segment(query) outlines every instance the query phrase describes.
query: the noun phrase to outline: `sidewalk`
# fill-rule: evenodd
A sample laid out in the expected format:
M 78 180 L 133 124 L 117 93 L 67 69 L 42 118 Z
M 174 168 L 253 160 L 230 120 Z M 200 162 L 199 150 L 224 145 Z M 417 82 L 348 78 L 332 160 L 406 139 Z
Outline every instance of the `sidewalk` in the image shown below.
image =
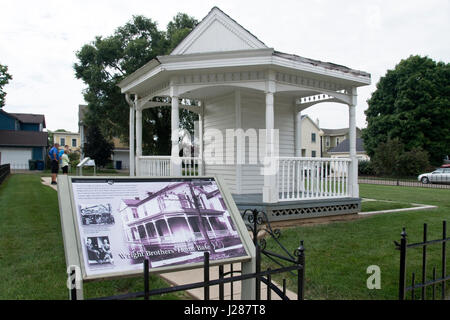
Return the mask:
M 183 271 L 161 274 L 159 275 L 172 286 L 196 283 L 203 281 L 203 269 L 201 268 Z M 186 292 L 195 300 L 204 300 L 204 291 L 202 287 L 197 289 L 189 290 Z M 236 281 L 233 285 L 233 300 L 240 300 L 241 288 L 241 283 Z M 210 287 L 210 300 L 219 300 L 219 286 L 218 285 Z M 219 267 L 210 267 L 210 279 L 215 280 L 219 278 Z M 224 284 L 224 296 L 225 300 L 231 300 L 231 284 Z M 51 185 L 51 177 L 42 177 L 42 183 L 45 185 L 57 190 L 57 185 Z M 267 286 L 261 282 L 261 300 L 267 300 Z M 294 292 L 287 290 L 287 296 L 292 300 L 296 300 L 298 296 Z M 232 265 L 234 271 L 241 269 L 241 265 L 237 263 Z M 272 292 L 272 300 L 281 300 L 276 293 Z M 230 264 L 224 266 L 224 271 L 225 273 L 230 271 Z M 281 289 L 282 291 L 282 286 L 276 284 Z M 236 273 L 235 276 L 240 274 Z M 151 290 L 151 283 L 150 288 Z
M 196 269 L 170 273 L 162 274 L 160 276 L 172 285 L 181 285 L 195 283 L 203 281 L 203 270 L 202 268 Z M 204 288 L 198 288 L 200 289 L 187 290 L 188 294 L 194 299 L 199 300 L 203 300 Z M 240 300 L 241 288 L 241 283 L 236 281 L 233 285 L 233 300 Z M 218 285 L 210 287 L 210 300 L 219 300 L 219 286 Z M 224 300 L 231 300 L 231 284 L 224 284 Z M 219 267 L 210 267 L 210 279 L 215 280 L 219 278 Z M 261 282 L 261 300 L 267 300 L 267 286 Z M 292 300 L 296 300 L 297 296 L 294 292 L 287 290 L 286 295 Z M 273 300 L 282 300 L 276 293 L 272 291 L 271 298 Z M 240 264 L 233 264 L 233 269 L 234 271 L 242 269 L 241 268 Z M 224 271 L 225 273 L 230 271 L 230 265 L 224 265 Z M 274 282 L 281 291 L 283 287 Z M 239 275 L 238 273 L 233 276 Z

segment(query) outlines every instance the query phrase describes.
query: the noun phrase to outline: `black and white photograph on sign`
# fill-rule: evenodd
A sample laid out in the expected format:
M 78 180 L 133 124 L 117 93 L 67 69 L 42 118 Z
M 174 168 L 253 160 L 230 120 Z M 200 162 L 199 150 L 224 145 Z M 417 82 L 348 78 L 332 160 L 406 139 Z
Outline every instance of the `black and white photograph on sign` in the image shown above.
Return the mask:
M 203 262 L 204 251 L 209 251 L 211 261 L 245 257 L 248 256 L 235 224 L 216 182 L 213 178 L 195 178 L 178 180 L 166 179 L 138 180 L 128 179 L 105 180 L 99 179 L 90 180 L 76 179 L 72 182 L 79 227 L 80 239 L 85 239 L 85 271 L 88 276 L 95 276 L 107 272 L 124 272 L 141 269 L 144 260 L 148 259 L 150 268 L 158 268 Z M 107 255 L 104 248 L 105 241 L 109 251 Z
M 89 265 L 108 264 L 113 264 L 113 256 L 111 251 L 111 247 L 108 236 L 104 236 L 102 237 L 87 237 L 85 246 Z
M 110 225 L 116 223 L 112 214 L 111 204 L 107 204 L 102 204 L 90 206 L 79 206 L 79 212 L 81 216 L 83 226 L 84 225 Z
M 125 233 L 129 244 L 129 253 L 135 263 L 140 263 L 146 256 L 149 260 L 152 267 L 157 267 L 190 262 L 190 263 L 203 261 L 203 251 L 209 251 L 212 260 L 244 255 L 245 251 L 241 242 L 235 226 L 216 185 L 211 182 L 181 182 L 179 183 L 170 183 L 150 192 L 143 198 L 123 199 L 120 209 Z

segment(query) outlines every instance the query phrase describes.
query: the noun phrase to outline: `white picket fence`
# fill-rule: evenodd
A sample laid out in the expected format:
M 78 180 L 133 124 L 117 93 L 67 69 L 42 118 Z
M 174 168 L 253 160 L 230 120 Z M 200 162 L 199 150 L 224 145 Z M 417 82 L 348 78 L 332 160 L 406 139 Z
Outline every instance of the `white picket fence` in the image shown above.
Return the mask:
M 155 176 L 160 177 L 171 176 L 171 156 L 143 156 L 138 158 L 139 165 L 138 166 L 139 170 L 138 175 L 141 176 Z M 199 176 L 202 171 L 202 163 L 201 158 L 197 157 L 181 157 L 181 172 L 183 176 Z
M 350 159 L 322 158 L 279 157 L 278 160 L 278 179 L 279 201 L 292 201 L 306 199 L 341 198 L 349 196 L 349 173 Z

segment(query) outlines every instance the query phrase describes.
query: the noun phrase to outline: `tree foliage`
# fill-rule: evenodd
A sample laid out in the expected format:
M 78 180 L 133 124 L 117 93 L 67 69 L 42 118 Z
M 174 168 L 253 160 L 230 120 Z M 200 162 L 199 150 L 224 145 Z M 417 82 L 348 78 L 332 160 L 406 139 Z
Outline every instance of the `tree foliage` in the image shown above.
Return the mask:
M 415 147 L 409 151 L 405 151 L 405 146 L 398 137 L 393 139 L 390 139 L 386 142 L 381 142 L 376 149 L 370 165 L 377 175 L 386 176 L 402 177 L 409 176 L 415 176 L 428 170 L 430 165 L 427 152 L 420 148 Z
M 3 87 L 10 82 L 8 81 L 11 80 L 12 80 L 12 76 L 8 73 L 8 67 L 0 64 L 0 108 L 4 107 L 5 103 L 5 100 L 6 92 L 3 91 Z
M 92 43 L 84 45 L 76 54 L 78 60 L 74 65 L 75 74 L 77 78 L 83 80 L 87 87 L 84 91 L 84 98 L 88 105 L 88 110 L 85 120 L 87 126 L 93 124 L 98 125 L 102 132 L 107 137 L 117 136 L 124 141 L 128 141 L 129 124 L 129 107 L 117 84 L 128 75 L 159 55 L 168 54 L 187 34 L 198 23 L 195 19 L 185 14 L 179 14 L 167 25 L 167 32 L 159 30 L 156 22 L 143 16 L 134 16 L 128 23 L 116 29 L 114 33 L 107 37 L 98 36 Z M 170 107 L 158 107 L 144 110 L 143 115 L 143 152 L 151 154 L 170 154 Z M 185 110 L 180 110 L 181 123 L 186 125 L 184 120 L 192 116 Z
M 373 157 L 377 148 L 381 143 L 386 142 L 390 139 L 398 138 L 404 146 L 406 151 L 418 150 L 420 148 L 428 152 L 431 162 L 438 165 L 450 151 L 450 65 L 442 62 L 436 62 L 427 57 L 411 56 L 409 58 L 401 61 L 393 70 L 389 70 L 378 82 L 376 90 L 368 101 L 369 107 L 366 111 L 368 126 L 363 132 L 365 148 L 369 155 Z
M 99 127 L 94 125 L 92 125 L 87 128 L 86 137 L 86 142 L 83 147 L 83 151 L 86 157 L 91 157 L 89 158 L 94 159 L 97 166 L 103 167 L 109 162 L 114 146 L 112 142 L 105 139 Z

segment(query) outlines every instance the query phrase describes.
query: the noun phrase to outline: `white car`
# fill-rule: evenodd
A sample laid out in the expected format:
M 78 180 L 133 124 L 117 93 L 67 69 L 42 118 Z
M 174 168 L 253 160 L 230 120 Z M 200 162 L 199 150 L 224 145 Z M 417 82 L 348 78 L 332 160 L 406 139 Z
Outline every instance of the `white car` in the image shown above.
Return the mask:
M 439 184 L 446 183 L 450 183 L 450 168 L 439 168 L 434 171 L 430 173 L 428 173 L 422 174 L 418 176 L 418 180 L 424 184 L 435 183 L 441 183 Z

